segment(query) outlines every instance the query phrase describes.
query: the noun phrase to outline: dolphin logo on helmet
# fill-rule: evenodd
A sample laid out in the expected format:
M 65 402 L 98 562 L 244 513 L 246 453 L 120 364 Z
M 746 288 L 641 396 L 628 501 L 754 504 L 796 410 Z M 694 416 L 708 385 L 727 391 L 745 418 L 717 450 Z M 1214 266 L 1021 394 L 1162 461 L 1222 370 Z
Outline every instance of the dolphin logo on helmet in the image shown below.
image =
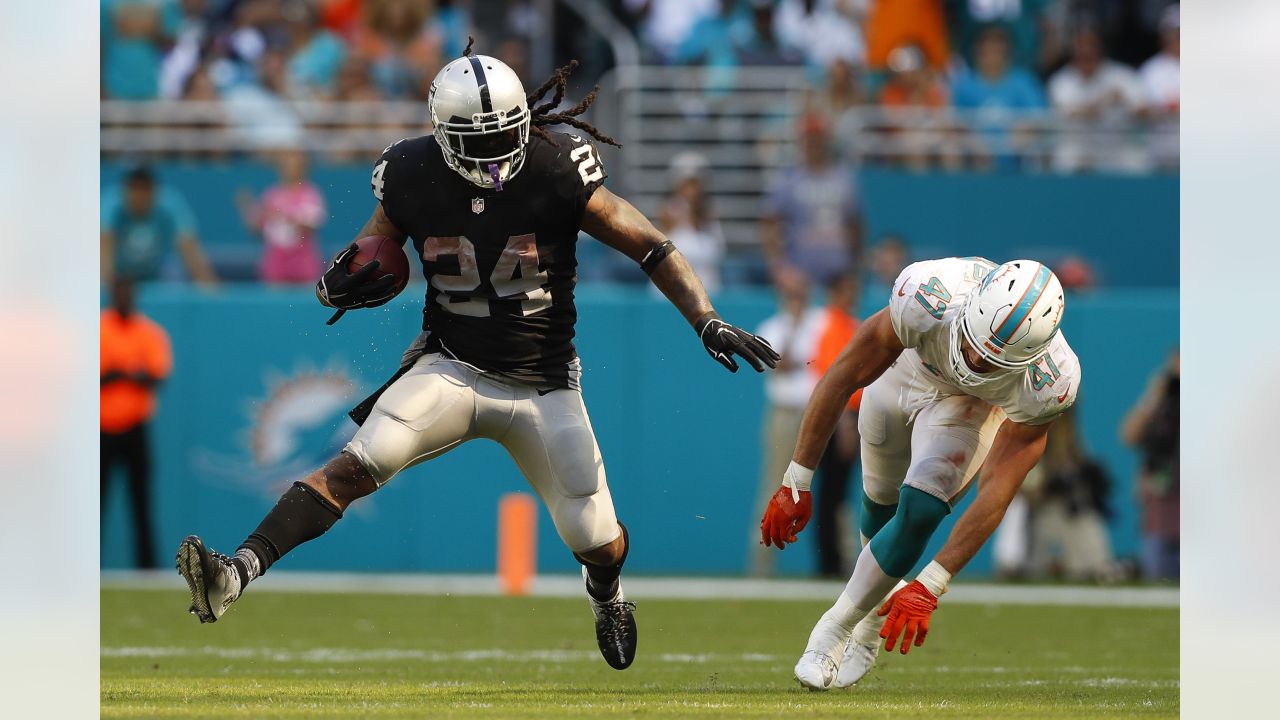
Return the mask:
M 1020 371 L 1032 364 L 1043 354 L 1058 331 L 1065 306 L 1063 289 L 1056 276 L 1047 266 L 1033 260 L 1015 260 L 1004 264 L 990 272 L 979 286 L 968 294 L 950 328 L 949 356 L 954 374 L 962 386 L 976 386 L 1005 373 L 979 373 L 971 369 L 964 358 L 962 339 L 975 349 L 986 362 L 1007 371 Z

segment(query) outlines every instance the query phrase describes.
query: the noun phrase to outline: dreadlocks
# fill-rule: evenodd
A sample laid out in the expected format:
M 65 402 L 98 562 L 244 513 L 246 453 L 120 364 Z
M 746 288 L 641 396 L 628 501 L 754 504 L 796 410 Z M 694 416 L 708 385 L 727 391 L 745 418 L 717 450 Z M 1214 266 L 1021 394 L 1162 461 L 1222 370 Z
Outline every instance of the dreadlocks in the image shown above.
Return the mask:
M 621 148 L 620 143 L 583 120 L 578 119 L 594 102 L 600 89 L 597 84 L 578 104 L 559 113 L 550 112 L 560 104 L 564 97 L 568 77 L 578 65 L 578 60 L 571 60 L 568 64 L 557 69 L 549 79 L 526 97 L 532 118 L 532 132 L 545 139 L 550 139 L 543 126 L 559 124 L 567 124 L 584 131 L 599 141 Z M 537 105 L 553 87 L 555 92 L 551 100 L 541 105 Z
M 527 103 L 530 108 L 531 122 L 531 131 L 546 140 L 551 139 L 542 126 L 561 124 L 567 124 L 586 132 L 599 141 L 621 148 L 620 143 L 583 120 L 578 119 L 594 102 L 600 89 L 597 84 L 578 104 L 559 113 L 550 112 L 560 105 L 565 95 L 568 77 L 579 64 L 576 59 L 557 69 L 549 79 L 527 96 Z M 467 44 L 463 52 L 463 57 L 471 56 L 475 38 L 469 35 Z M 555 92 L 551 100 L 541 105 L 536 105 L 554 88 Z

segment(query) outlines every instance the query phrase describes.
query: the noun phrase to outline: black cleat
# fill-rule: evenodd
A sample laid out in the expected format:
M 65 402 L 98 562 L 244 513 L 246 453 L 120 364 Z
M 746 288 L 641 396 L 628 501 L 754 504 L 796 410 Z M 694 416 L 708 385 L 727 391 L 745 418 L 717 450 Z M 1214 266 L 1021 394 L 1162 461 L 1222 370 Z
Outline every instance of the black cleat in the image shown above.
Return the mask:
M 192 535 L 185 538 L 180 545 L 176 558 L 177 570 L 187 583 L 190 591 L 192 604 L 188 611 L 197 616 L 201 623 L 214 623 L 241 594 L 241 578 L 230 558 L 220 553 L 209 551 L 197 536 Z
M 633 614 L 636 608 L 635 603 L 626 601 L 620 583 L 618 590 L 613 600 L 603 602 L 597 600 L 588 593 L 588 597 L 595 620 L 597 640 L 602 656 L 611 667 L 618 670 L 628 669 L 635 657 L 637 645 L 637 628 Z M 584 579 L 586 574 L 584 567 Z

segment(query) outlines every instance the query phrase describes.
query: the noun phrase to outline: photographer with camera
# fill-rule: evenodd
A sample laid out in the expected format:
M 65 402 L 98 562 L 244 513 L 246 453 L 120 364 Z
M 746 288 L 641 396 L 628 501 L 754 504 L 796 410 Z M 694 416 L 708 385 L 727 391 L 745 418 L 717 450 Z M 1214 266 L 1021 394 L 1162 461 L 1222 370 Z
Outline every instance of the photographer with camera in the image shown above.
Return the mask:
M 1179 425 L 1179 395 L 1180 369 L 1179 352 L 1175 349 L 1166 363 L 1152 379 L 1143 395 L 1124 420 L 1121 430 L 1122 439 L 1141 453 L 1141 466 L 1138 491 L 1143 510 L 1142 571 L 1146 579 L 1177 580 L 1179 575 L 1180 506 Z

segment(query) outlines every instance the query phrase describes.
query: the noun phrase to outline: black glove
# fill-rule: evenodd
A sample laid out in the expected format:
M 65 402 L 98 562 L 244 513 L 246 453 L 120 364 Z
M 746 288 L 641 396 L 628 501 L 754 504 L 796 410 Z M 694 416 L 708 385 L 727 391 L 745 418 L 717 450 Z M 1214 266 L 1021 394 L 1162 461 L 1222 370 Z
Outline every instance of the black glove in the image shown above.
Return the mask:
M 339 310 L 327 323 L 331 325 L 337 321 L 347 309 L 376 307 L 386 303 L 396 295 L 396 278 L 390 274 L 370 281 L 369 276 L 380 267 L 380 261 L 374 260 L 352 273 L 348 268 L 350 260 L 358 251 L 358 246 L 354 243 L 338 254 L 317 284 L 317 294 L 324 303 Z
M 763 372 L 765 367 L 774 368 L 781 357 L 765 339 L 742 330 L 726 323 L 713 311 L 705 314 L 698 320 L 695 326 L 700 338 L 711 357 L 731 371 L 736 373 L 739 367 L 733 356 L 735 354 L 743 358 L 758 372 Z

